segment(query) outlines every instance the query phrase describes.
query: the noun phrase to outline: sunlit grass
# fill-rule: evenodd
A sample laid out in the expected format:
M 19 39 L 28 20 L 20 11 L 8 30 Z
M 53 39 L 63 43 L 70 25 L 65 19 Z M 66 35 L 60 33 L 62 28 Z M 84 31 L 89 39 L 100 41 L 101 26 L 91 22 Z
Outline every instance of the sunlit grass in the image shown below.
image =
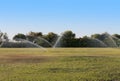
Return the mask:
M 14 48 L 16 49 L 8 48 L 1 48 L 0 51 L 0 81 L 119 81 L 120 79 L 120 49 L 118 48 L 52 48 L 48 48 L 47 50 L 43 50 L 38 48 Z

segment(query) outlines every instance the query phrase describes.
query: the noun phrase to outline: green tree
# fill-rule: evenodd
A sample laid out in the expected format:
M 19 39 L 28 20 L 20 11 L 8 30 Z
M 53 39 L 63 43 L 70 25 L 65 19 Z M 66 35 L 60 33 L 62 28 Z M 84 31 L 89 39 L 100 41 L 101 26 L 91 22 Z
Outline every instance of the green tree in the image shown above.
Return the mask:
M 52 32 L 47 33 L 49 34 L 43 36 L 44 40 L 45 39 L 52 44 L 54 44 L 58 37 L 58 35 Z
M 91 39 L 92 38 L 100 39 L 100 36 L 102 35 L 98 34 L 95 34 L 91 35 Z
M 63 36 L 61 40 L 62 40 L 62 46 L 67 47 L 73 47 L 75 43 L 75 33 L 71 32 L 73 31 L 67 30 L 69 31 L 65 31 L 62 35 Z
M 115 34 L 114 33 L 113 38 L 116 42 L 116 43 L 120 48 L 120 35 L 119 34 Z
M 13 37 L 13 40 L 25 39 L 26 39 L 26 36 L 24 34 L 20 33 L 19 33 Z
M 28 36 L 39 37 L 43 36 L 42 35 L 42 32 L 32 32 L 32 31 L 28 33 Z
M 120 39 L 120 35 L 118 34 L 116 34 L 112 35 Z
M 80 47 L 87 47 L 88 45 L 88 43 L 87 43 L 89 39 L 89 37 L 85 36 L 82 38 L 80 38 Z
M 38 37 L 42 37 L 42 35 L 43 37 L 42 32 L 31 32 L 33 31 L 29 32 L 26 36 L 27 40 L 32 41 L 30 42 L 34 42 L 37 38 L 38 40 Z

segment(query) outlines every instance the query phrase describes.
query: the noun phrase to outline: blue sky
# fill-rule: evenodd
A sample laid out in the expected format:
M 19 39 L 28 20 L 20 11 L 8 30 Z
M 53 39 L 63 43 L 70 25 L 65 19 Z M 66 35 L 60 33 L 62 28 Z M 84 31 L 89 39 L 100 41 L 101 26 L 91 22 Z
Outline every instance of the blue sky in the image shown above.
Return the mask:
M 19 33 L 23 33 L 25 34 L 29 32 L 29 31 L 42 32 L 45 34 L 52 31 L 53 32 L 60 34 L 60 33 L 65 31 L 66 30 L 71 30 L 79 36 L 90 35 L 94 33 L 100 33 L 107 32 L 111 34 L 116 33 L 120 34 L 120 0 L 0 0 L 0 30 L 4 32 L 7 32 L 10 37 L 11 37 L 15 34 Z

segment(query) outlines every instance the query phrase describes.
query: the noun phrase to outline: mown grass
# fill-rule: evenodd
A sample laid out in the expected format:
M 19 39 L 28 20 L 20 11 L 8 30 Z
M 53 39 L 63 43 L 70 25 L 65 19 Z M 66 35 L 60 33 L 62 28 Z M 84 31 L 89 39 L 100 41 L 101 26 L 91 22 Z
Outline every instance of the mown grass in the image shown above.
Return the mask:
M 18 48 L 14 49 L 10 48 L 1 48 L 0 51 L 0 81 L 120 81 L 120 49 L 118 48 L 57 48 L 51 49 L 53 48 L 49 48 L 46 50 L 39 49 L 33 48 Z

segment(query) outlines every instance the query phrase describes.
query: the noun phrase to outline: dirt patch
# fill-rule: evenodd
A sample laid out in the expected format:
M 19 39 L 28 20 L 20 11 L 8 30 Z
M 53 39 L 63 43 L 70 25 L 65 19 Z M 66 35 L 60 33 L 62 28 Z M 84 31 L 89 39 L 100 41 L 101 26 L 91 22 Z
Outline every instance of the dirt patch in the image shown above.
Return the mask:
M 12 55 L 4 55 L 0 56 L 0 63 L 38 63 L 51 61 L 57 57 L 54 56 L 49 56 L 35 55 L 29 55 L 25 54 L 15 55 L 10 54 Z

